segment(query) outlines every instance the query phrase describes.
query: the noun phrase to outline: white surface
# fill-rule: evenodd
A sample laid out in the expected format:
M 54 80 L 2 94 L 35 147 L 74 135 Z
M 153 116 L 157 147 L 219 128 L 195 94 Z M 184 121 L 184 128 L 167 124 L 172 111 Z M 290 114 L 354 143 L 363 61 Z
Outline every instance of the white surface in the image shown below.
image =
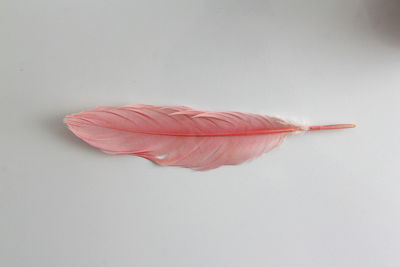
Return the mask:
M 21 266 L 174 266 L 400 266 L 400 227 L 399 115 L 400 109 L 400 2 L 385 0 L 274 1 L 250 0 L 161 0 L 139 1 L 3 0 L 0 4 L 1 57 L 0 66 L 1 113 L 0 198 L 0 266 L 14 267 Z M 260 158 L 240 166 L 224 167 L 209 172 L 195 172 L 187 169 L 159 167 L 139 157 L 106 155 L 82 142 L 71 134 L 61 122 L 64 115 L 103 105 L 122 105 L 134 103 L 184 105 L 219 111 L 233 110 L 274 114 L 308 120 L 313 123 L 356 123 L 359 128 L 289 137 L 283 146 Z

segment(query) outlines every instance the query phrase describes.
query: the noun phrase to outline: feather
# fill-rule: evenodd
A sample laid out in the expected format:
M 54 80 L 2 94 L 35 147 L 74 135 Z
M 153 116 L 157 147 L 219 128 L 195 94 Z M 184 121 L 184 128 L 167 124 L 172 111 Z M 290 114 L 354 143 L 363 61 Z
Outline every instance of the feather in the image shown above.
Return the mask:
M 191 168 L 197 170 L 207 170 L 216 168 L 223 165 L 235 165 L 256 157 L 268 152 L 279 145 L 287 136 L 296 132 L 331 129 L 354 128 L 354 124 L 344 124 L 317 126 L 308 126 L 296 124 L 279 118 L 269 116 L 238 112 L 213 112 L 197 110 L 182 106 L 167 106 L 134 105 L 122 107 L 102 107 L 67 116 L 64 120 L 74 134 L 89 144 L 109 154 L 130 154 L 143 157 L 161 165 L 170 165 Z

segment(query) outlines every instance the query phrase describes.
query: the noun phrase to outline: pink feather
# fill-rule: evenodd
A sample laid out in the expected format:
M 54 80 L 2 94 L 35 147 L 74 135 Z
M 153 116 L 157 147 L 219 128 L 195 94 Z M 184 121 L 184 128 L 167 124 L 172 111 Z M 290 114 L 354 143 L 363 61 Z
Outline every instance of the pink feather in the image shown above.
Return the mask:
M 346 124 L 319 126 L 302 126 L 274 117 L 238 112 L 212 112 L 196 110 L 182 106 L 166 106 L 134 105 L 122 107 L 103 107 L 67 116 L 64 121 L 73 133 L 91 145 L 100 149 L 109 154 L 130 154 L 143 157 L 161 165 L 181 166 L 198 170 L 209 170 L 225 165 L 235 165 L 264 154 L 276 147 L 289 135 L 295 132 L 302 131 L 349 128 L 355 127 L 351 124 Z

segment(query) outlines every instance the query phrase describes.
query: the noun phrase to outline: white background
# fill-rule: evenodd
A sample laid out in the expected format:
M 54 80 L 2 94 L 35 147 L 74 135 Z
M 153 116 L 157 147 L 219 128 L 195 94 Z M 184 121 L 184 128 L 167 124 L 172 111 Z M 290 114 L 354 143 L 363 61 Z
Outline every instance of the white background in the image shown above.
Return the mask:
M 261 266 L 400 266 L 400 173 L 399 169 L 400 55 L 400 0 L 312 0 L 308 1 L 266 0 L 118 0 L 114 1 L 94 0 L 1 0 L 0 5 L 0 97 L 1 101 L 0 206 L 0 266 L 12 267 L 83 266 Z M 206 172 L 198 172 L 176 167 L 159 167 L 144 159 L 132 156 L 110 156 L 92 148 L 68 131 L 62 121 L 65 115 L 104 105 L 138 104 L 184 105 L 217 111 L 231 110 L 270 114 L 317 123 L 356 123 L 357 129 L 312 133 L 290 137 L 282 146 L 262 157 L 239 166 L 229 166 Z

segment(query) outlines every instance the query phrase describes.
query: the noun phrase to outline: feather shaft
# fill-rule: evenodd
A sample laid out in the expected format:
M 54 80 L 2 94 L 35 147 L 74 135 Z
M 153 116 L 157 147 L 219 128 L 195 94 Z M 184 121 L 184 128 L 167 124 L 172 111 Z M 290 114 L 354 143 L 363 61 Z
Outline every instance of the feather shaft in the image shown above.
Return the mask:
M 323 125 L 311 126 L 309 127 L 309 131 L 325 130 L 342 129 L 350 128 L 354 128 L 357 126 L 354 124 L 334 124 L 332 125 Z

